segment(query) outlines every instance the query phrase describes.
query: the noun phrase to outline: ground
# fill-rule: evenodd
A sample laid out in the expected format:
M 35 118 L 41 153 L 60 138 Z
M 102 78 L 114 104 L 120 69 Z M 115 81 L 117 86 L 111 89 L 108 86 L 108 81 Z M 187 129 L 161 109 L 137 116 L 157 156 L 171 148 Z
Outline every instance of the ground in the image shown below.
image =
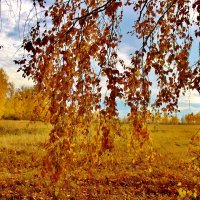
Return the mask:
M 44 143 L 48 140 L 48 136 L 51 126 L 40 122 L 16 121 L 10 121 L 0 121 L 0 199 L 78 199 L 166 199 L 200 199 L 200 161 L 198 161 L 199 143 L 191 140 L 192 136 L 197 136 L 200 132 L 200 125 L 148 125 L 151 137 L 151 142 L 148 147 L 152 152 L 128 163 L 128 156 L 120 151 L 119 154 L 113 154 L 115 161 L 115 157 L 119 156 L 119 162 L 110 161 L 106 163 L 106 168 L 103 162 L 91 170 L 91 174 L 87 177 L 83 172 L 84 167 L 80 172 L 78 165 L 71 177 L 70 187 L 60 189 L 52 186 L 43 180 L 40 174 L 40 170 L 42 166 L 42 157 L 45 152 Z

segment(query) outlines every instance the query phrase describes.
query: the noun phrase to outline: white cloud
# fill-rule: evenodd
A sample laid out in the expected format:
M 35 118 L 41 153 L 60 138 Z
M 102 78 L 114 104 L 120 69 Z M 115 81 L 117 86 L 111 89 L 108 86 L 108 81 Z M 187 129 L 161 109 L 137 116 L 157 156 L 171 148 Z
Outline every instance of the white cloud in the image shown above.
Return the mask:
M 131 64 L 131 61 L 130 57 L 128 53 L 126 53 L 126 50 L 125 52 L 123 48 L 122 50 L 118 52 L 118 54 L 119 58 L 123 60 L 125 65 L 128 66 L 132 65 Z
M 1 16 L 2 16 L 1 20 L 0 43 L 3 47 L 0 51 L 0 67 L 4 69 L 8 75 L 9 77 L 9 81 L 14 83 L 17 88 L 21 87 L 22 86 L 30 86 L 34 84 L 31 80 L 25 79 L 22 77 L 22 73 L 20 72 L 17 73 L 19 66 L 14 64 L 13 60 L 19 58 L 19 54 L 22 53 L 22 50 L 19 50 L 22 43 L 22 37 L 20 37 L 20 35 L 22 36 L 24 29 L 25 24 L 30 11 L 33 6 L 31 2 L 32 1 L 23 1 L 21 5 L 20 6 L 20 1 L 12 0 L 8 0 L 10 1 L 2 1 L 1 4 Z M 34 13 L 32 13 L 29 17 L 33 17 Z M 20 18 L 19 16 L 20 13 Z
M 5 33 L 11 32 L 15 27 L 19 28 L 18 31 L 18 33 L 16 31 L 16 35 L 18 34 L 24 30 L 21 30 L 21 29 L 24 25 L 26 21 L 28 16 L 30 20 L 35 14 L 34 12 L 31 12 L 30 15 L 29 14 L 30 10 L 34 7 L 33 6 L 32 2 L 25 0 L 27 1 L 23 1 L 20 3 L 22 1 L 17 0 L 9 0 L 7 1 L 3 0 L 1 3 L 1 16 L 3 16 L 1 22 L 2 20 L 2 31 Z
M 199 106 L 199 110 L 200 108 L 200 97 L 199 93 L 195 90 L 191 91 L 193 90 L 188 90 L 184 96 L 182 94 L 179 101 L 180 104 L 198 104 Z
M 1 44 L 2 46 L 3 44 L 3 49 L 0 50 L 0 67 L 2 67 L 6 72 L 9 77 L 9 81 L 14 83 L 17 88 L 21 87 L 22 86 L 29 86 L 33 85 L 33 82 L 30 80 L 26 79 L 22 77 L 22 73 L 18 72 L 17 71 L 19 67 L 19 66 L 14 64 L 13 60 L 18 58 L 18 56 L 21 51 L 17 51 L 20 46 L 20 42 L 21 41 L 17 40 L 16 41 L 12 38 L 7 37 L 5 34 L 1 33 L 0 32 Z

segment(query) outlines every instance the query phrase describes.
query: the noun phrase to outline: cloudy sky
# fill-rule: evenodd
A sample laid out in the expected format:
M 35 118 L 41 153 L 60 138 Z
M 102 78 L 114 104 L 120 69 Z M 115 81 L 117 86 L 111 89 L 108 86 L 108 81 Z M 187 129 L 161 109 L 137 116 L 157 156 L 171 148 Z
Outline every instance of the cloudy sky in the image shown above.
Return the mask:
M 23 37 L 28 31 L 33 24 L 34 18 L 36 13 L 30 0 L 23 0 L 21 5 L 19 0 L 2 0 L 1 3 L 0 33 L 0 45 L 3 45 L 3 49 L 0 50 L 0 65 L 7 73 L 9 77 L 10 82 L 14 83 L 16 88 L 23 86 L 33 86 L 33 81 L 21 77 L 23 73 L 17 72 L 18 66 L 14 64 L 13 60 L 18 58 L 21 53 L 23 53 L 20 47 Z M 179 103 L 179 108 L 181 112 L 177 115 L 180 117 L 185 114 L 191 112 L 200 112 L 200 98 L 199 94 L 195 91 L 188 91 L 185 96 L 181 96 Z M 127 36 L 125 36 L 122 41 L 122 42 L 119 54 L 121 58 L 123 58 L 128 65 L 130 62 L 130 58 L 129 54 L 136 48 L 138 47 L 139 43 L 137 40 L 132 40 Z M 132 25 L 132 9 L 124 9 L 124 21 L 121 27 L 122 33 L 126 33 Z M 197 61 L 199 57 L 199 41 L 196 39 L 192 47 L 190 55 L 190 60 L 191 64 Z M 123 102 L 119 102 L 119 106 L 118 104 L 120 115 L 121 117 L 127 114 L 128 107 L 124 106 Z M 54 0 L 46 0 L 48 7 Z M 152 91 L 156 91 L 156 87 Z M 41 10 L 38 9 L 38 14 Z

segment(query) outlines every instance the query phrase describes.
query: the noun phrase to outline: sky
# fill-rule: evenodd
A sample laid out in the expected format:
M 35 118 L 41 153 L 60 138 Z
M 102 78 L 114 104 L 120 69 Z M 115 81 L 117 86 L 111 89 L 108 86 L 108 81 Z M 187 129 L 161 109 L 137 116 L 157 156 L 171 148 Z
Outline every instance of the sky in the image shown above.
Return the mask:
M 22 73 L 17 71 L 19 66 L 14 64 L 13 60 L 19 58 L 19 55 L 23 53 L 22 49 L 20 49 L 22 42 L 23 37 L 31 27 L 34 23 L 35 10 L 32 10 L 33 6 L 31 0 L 23 0 L 21 5 L 19 0 L 2 0 L 1 3 L 0 33 L 0 44 L 3 45 L 3 49 L 0 50 L 0 67 L 5 70 L 9 77 L 9 81 L 14 83 L 16 88 L 20 88 L 22 86 L 32 86 L 34 81 L 22 77 Z M 124 8 L 124 16 L 123 23 L 121 26 L 121 32 L 126 35 L 123 37 L 119 52 L 120 57 L 124 59 L 125 63 L 130 64 L 130 52 L 139 47 L 139 41 L 132 39 L 124 33 L 129 32 L 129 27 L 133 26 L 132 21 L 133 11 L 129 8 Z M 185 96 L 181 96 L 179 100 L 179 107 L 180 113 L 178 113 L 179 118 L 184 115 L 191 112 L 195 113 L 200 112 L 200 96 L 197 91 L 188 91 Z M 196 38 L 192 47 L 190 54 L 190 63 L 192 64 L 198 60 L 199 56 L 199 42 Z M 122 101 L 118 101 L 118 106 L 120 117 L 126 116 L 128 109 Z M 46 0 L 47 6 L 52 4 L 53 0 Z M 152 94 L 155 96 L 157 89 L 156 87 L 152 89 Z M 38 9 L 38 14 L 41 10 Z

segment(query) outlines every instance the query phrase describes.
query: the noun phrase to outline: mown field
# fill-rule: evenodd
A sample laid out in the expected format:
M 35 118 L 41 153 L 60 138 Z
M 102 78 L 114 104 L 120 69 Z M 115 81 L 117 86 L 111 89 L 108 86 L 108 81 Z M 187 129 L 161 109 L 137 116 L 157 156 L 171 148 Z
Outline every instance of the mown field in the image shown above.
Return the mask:
M 48 133 L 51 129 L 50 125 L 44 124 L 40 122 L 35 123 L 26 121 L 0 121 L 0 199 L 200 199 L 200 160 L 198 160 L 198 153 L 200 153 L 200 145 L 197 140 L 192 142 L 191 138 L 194 136 L 198 139 L 200 132 L 200 125 L 148 125 L 151 136 L 151 142 L 148 147 L 153 152 L 149 155 L 144 155 L 135 161 L 134 158 L 131 164 L 128 161 L 128 157 L 122 149 L 117 153 L 112 155 L 118 156 L 120 161 L 118 165 L 112 166 L 112 162 L 108 160 L 108 167 L 100 171 L 94 169 L 93 174 L 90 178 L 86 177 L 82 174 L 78 173 L 74 176 L 72 186 L 75 186 L 70 190 L 65 190 L 60 197 L 55 195 L 56 191 L 53 191 L 44 184 L 39 172 L 42 166 L 42 156 L 45 152 L 44 144 L 48 139 Z M 119 142 L 122 142 L 118 140 L 119 146 L 124 146 Z M 124 125 L 125 132 L 128 125 Z

